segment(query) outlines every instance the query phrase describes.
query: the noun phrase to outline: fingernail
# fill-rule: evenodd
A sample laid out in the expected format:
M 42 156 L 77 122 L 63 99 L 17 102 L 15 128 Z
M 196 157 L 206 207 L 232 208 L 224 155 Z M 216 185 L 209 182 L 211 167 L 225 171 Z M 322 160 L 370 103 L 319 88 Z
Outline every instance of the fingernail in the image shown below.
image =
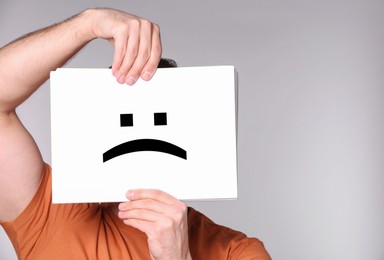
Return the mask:
M 118 82 L 121 84 L 123 84 L 125 80 L 125 76 L 123 75 L 118 78 Z
M 134 196 L 134 191 L 130 190 L 129 190 L 126 195 L 128 199 L 132 199 Z
M 147 71 L 143 74 L 142 78 L 143 80 L 147 80 L 146 81 L 151 79 L 152 75 L 152 73 L 148 71 Z
M 134 84 L 135 84 L 136 80 L 136 79 L 130 76 L 126 79 L 125 83 L 126 81 L 126 85 L 127 84 L 131 86 Z

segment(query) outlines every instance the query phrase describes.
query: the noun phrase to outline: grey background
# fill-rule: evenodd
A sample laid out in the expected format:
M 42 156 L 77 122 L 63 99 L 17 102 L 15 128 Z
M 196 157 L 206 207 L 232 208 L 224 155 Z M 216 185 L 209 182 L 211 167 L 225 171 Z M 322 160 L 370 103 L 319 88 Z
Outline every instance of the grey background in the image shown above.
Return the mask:
M 148 1 L 138 0 L 100 1 L 56 1 L 40 0 L 30 1 L 0 0 L 0 45 L 4 44 L 25 33 L 61 20 L 88 7 L 101 6 L 115 7 L 148 18 L 161 26 L 165 57 L 173 57 L 182 66 L 215 65 L 234 64 L 239 72 L 240 83 L 239 124 L 239 199 L 235 201 L 190 203 L 195 207 L 205 213 L 217 222 L 245 232 L 262 240 L 274 259 L 355 259 L 384 260 L 384 156 L 383 48 L 384 38 L 383 21 L 384 1 L 366 0 L 326 0 L 320 1 L 288 0 L 266 0 Z M 18 110 L 22 120 L 35 138 L 46 160 L 50 162 L 49 84 L 45 85 Z M 79 67 L 105 67 L 111 64 L 112 48 L 105 42 L 95 41 L 80 53 L 68 66 Z M 0 259 L 16 259 L 8 239 L 2 231 L 0 235 Z

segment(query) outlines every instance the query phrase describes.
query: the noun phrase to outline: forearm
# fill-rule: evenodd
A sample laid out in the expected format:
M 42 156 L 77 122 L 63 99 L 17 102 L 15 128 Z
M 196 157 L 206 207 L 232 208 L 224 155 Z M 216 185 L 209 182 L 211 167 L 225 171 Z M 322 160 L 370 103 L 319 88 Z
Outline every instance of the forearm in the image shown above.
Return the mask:
M 12 42 L 0 49 L 0 112 L 9 112 L 13 110 L 28 97 L 43 83 L 49 78 L 49 73 L 64 64 L 87 43 L 95 38 L 91 30 L 91 21 L 92 11 L 86 11 L 65 21 L 29 34 Z
M 120 11 L 112 9 L 90 9 L 66 21 L 27 35 L 15 41 L 0 49 L 0 113 L 8 113 L 12 111 L 29 96 L 45 81 L 49 78 L 49 73 L 65 63 L 88 42 L 96 38 L 101 38 L 107 40 L 114 45 L 114 53 L 112 71 L 118 82 L 133 85 L 139 77 L 145 80 L 150 80 L 156 71 L 161 55 L 162 49 L 160 35 L 160 27 L 145 19 Z

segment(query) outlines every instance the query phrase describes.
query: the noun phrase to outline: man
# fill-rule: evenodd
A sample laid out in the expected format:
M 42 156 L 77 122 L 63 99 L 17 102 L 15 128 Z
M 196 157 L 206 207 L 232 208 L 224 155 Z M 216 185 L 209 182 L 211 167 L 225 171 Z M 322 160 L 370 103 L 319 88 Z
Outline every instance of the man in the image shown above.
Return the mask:
M 145 19 L 113 9 L 89 9 L 63 22 L 27 35 L 7 45 L 0 49 L 0 221 L 12 241 L 19 259 L 191 259 L 270 259 L 261 242 L 254 238 L 248 238 L 243 234 L 215 224 L 199 212 L 189 208 L 182 202 L 159 190 L 135 190 L 127 192 L 128 202 L 120 203 L 117 208 L 112 204 L 72 204 L 52 205 L 51 200 L 51 167 L 44 163 L 37 146 L 16 115 L 15 109 L 49 78 L 49 72 L 63 65 L 85 45 L 96 38 L 105 39 L 114 46 L 112 72 L 118 82 L 133 85 L 140 76 L 144 80 L 150 80 L 154 74 L 159 63 L 162 51 L 159 27 Z

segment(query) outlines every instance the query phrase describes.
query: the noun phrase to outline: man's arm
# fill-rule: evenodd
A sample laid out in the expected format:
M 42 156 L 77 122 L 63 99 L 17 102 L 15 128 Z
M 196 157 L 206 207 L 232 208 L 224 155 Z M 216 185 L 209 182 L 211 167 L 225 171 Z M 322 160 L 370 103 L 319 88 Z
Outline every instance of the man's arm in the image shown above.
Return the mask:
M 12 221 L 24 210 L 36 192 L 40 182 L 43 164 L 42 158 L 36 144 L 19 120 L 15 111 L 16 107 L 26 99 L 43 83 L 49 78 L 49 73 L 64 64 L 85 45 L 94 39 L 99 38 L 107 40 L 114 45 L 115 49 L 112 71 L 118 82 L 133 85 L 140 76 L 145 80 L 149 80 L 155 72 L 161 56 L 161 50 L 160 31 L 158 26 L 144 19 L 112 9 L 92 9 L 83 12 L 63 22 L 27 35 L 7 45 L 0 49 L 0 221 Z

